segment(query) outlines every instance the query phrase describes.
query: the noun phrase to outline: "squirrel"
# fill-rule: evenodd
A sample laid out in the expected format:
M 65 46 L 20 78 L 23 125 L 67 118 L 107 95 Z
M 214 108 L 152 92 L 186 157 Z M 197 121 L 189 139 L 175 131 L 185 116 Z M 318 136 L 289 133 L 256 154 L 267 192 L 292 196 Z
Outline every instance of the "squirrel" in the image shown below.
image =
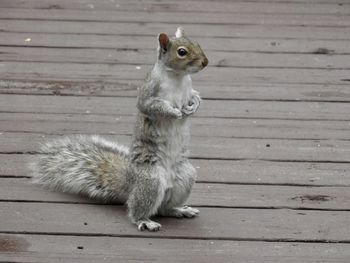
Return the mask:
M 170 37 L 165 33 L 159 33 L 158 38 L 157 59 L 152 69 L 147 75 L 143 84 L 138 90 L 137 106 L 138 112 L 132 142 L 130 148 L 106 140 L 96 135 L 83 135 L 69 136 L 48 141 L 42 146 L 37 158 L 31 165 L 33 182 L 40 184 L 52 190 L 82 195 L 105 202 L 114 202 L 126 204 L 130 220 L 140 230 L 158 231 L 162 226 L 149 218 L 156 215 L 174 217 L 185 217 L 190 218 L 198 215 L 199 210 L 188 206 L 183 206 L 189 195 L 197 175 L 196 170 L 190 163 L 188 159 L 188 148 L 190 133 L 189 117 L 198 110 L 201 100 L 198 92 L 192 89 L 192 82 L 190 74 L 196 73 L 208 65 L 208 60 L 198 43 L 191 41 L 184 33 L 183 29 L 179 26 L 174 37 Z

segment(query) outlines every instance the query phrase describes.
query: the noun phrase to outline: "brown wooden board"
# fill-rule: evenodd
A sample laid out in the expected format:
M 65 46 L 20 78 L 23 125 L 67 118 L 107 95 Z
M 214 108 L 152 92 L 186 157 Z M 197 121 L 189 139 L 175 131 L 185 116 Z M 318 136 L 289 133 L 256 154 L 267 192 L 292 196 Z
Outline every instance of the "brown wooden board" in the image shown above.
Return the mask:
M 56 63 L 54 62 L 67 63 L 96 64 L 112 64 L 153 65 L 155 62 L 154 52 L 147 49 L 131 50 L 88 49 L 75 49 L 24 47 L 10 47 L 2 46 L 0 49 L 0 57 L 2 61 L 27 62 L 43 62 Z M 281 68 L 324 69 L 350 69 L 349 62 L 350 55 L 324 54 L 306 54 L 254 53 L 252 52 L 230 53 L 222 51 L 209 51 L 205 52 L 210 59 L 209 67 L 231 67 L 235 68 L 239 67 L 260 68 Z
M 151 65 L 141 65 L 137 66 L 133 65 L 95 64 L 63 63 L 27 62 L 3 62 L 0 71 L 0 76 L 2 79 L 17 80 L 34 80 L 38 79 L 45 80 L 70 80 L 77 81 L 81 80 L 98 81 L 139 80 L 143 80 L 147 72 L 151 70 Z M 224 67 L 210 67 L 192 77 L 197 81 L 213 84 L 231 84 L 236 82 L 241 83 L 274 83 L 309 84 L 322 84 L 326 83 L 333 84 L 347 85 L 349 81 L 348 77 L 350 70 L 344 69 L 303 69 L 273 68 L 235 68 L 235 69 Z
M 164 2 L 152 1 L 122 1 L 96 0 L 92 1 L 84 0 L 76 1 L 62 0 L 58 3 L 53 3 L 46 0 L 32 0 L 28 1 L 12 0 L 2 0 L 1 7 L 40 9 L 71 9 L 94 10 L 124 10 L 156 12 L 157 11 L 170 11 L 174 12 L 179 11 L 182 13 L 193 12 L 234 13 L 252 13 L 275 14 L 279 13 L 286 14 L 313 14 L 311 15 L 325 14 L 346 15 L 350 13 L 347 7 L 346 1 L 336 1 L 332 2 L 323 0 L 322 2 L 313 0 L 311 1 L 282 1 L 278 3 L 275 1 L 201 1 L 186 1 L 186 5 L 183 1 L 168 1 Z
M 319 211 L 280 209 L 241 209 L 219 208 L 201 208 L 199 217 L 191 220 L 170 218 L 161 218 L 157 220 L 164 226 L 160 233 L 139 232 L 129 221 L 124 207 L 107 205 L 69 204 L 58 204 L 5 202 L 0 204 L 0 232 L 7 233 L 69 233 L 75 235 L 81 234 L 89 235 L 137 236 L 179 238 L 219 239 L 240 240 L 295 241 L 324 242 L 349 242 L 349 236 L 350 212 L 340 211 Z
M 76 21 L 51 21 L 45 20 L 45 23 L 39 20 L 14 20 L 0 19 L 0 30 L 5 32 L 32 33 L 62 33 L 79 34 L 122 35 L 156 36 L 159 32 L 166 32 L 169 34 L 174 34 L 179 23 L 151 23 L 145 22 L 139 23 L 99 22 L 92 22 L 86 21 L 82 22 Z M 328 27 L 281 26 L 257 25 L 224 25 L 220 24 L 216 25 L 210 24 L 204 26 L 199 24 L 189 24 L 184 27 L 189 37 L 209 37 L 213 38 L 217 37 L 246 38 L 265 38 L 306 39 L 349 40 L 348 28 L 344 27 Z
M 195 159 L 191 161 L 198 171 L 198 176 L 197 181 L 200 182 L 215 183 L 213 182 L 223 183 L 249 185 L 253 184 L 264 185 L 281 185 L 314 186 L 350 186 L 350 178 L 348 175 L 350 172 L 350 164 L 346 163 L 321 163 L 307 162 L 303 163 L 287 162 L 260 161 L 256 160 L 242 160 L 238 161 L 230 160 L 203 160 Z M 36 155 L 20 154 L 0 154 L 0 177 L 28 177 L 29 173 L 28 164 L 36 159 Z
M 266 242 L 211 240 L 201 240 L 142 238 L 129 237 L 129 238 L 112 237 L 72 236 L 1 234 L 0 260 L 11 262 L 38 262 L 42 263 L 53 262 L 70 262 L 74 263 L 83 262 L 93 263 L 100 262 L 106 262 L 110 263 L 130 261 L 137 262 L 232 262 L 230 261 L 257 263 L 265 262 L 296 263 L 304 262 L 309 263 L 324 262 L 347 263 L 350 256 L 349 244 L 301 243 Z
M 341 102 L 350 101 L 350 91 L 346 85 L 328 84 L 309 84 L 271 83 L 245 83 L 247 84 L 235 83 L 233 86 L 229 84 L 212 84 L 194 81 L 194 88 L 200 92 L 202 98 L 207 99 L 242 100 L 284 101 L 310 101 Z M 61 80 L 59 81 L 12 81 L 0 80 L 0 93 L 5 94 L 26 94 L 55 95 L 68 95 L 83 96 L 87 95 L 96 96 L 119 96 L 136 97 L 137 93 L 137 88 L 142 84 L 142 80 L 131 80 L 127 81 L 119 80 L 116 82 L 87 82 L 82 80 L 79 82 Z
M 350 141 L 343 141 L 331 140 L 322 142 L 315 140 L 292 140 L 270 139 L 248 139 L 205 137 L 193 137 L 190 146 L 191 152 L 190 156 L 193 158 L 206 159 L 243 160 L 262 160 L 298 162 L 335 162 L 350 163 Z M 22 153 L 35 152 L 39 150 L 39 145 L 50 139 L 59 137 L 45 134 L 21 133 L 3 133 L 0 137 L 1 149 L 1 153 Z M 123 135 L 106 135 L 105 138 L 117 141 L 122 144 L 126 145 L 130 144 L 131 137 Z
M 242 185 L 224 184 L 196 183 L 192 191 L 190 197 L 186 204 L 194 206 L 203 207 L 252 208 L 278 209 L 282 208 L 297 209 L 345 210 L 350 211 L 350 194 L 349 187 L 316 187 L 269 185 Z M 37 202 L 89 203 L 96 203 L 95 200 L 86 199 L 62 193 L 50 192 L 35 185 L 31 185 L 30 180 L 26 178 L 0 178 L 0 201 Z
M 74 34 L 65 34 L 61 33 L 57 34 L 39 33 L 30 32 L 24 33 L 0 32 L 0 46 L 50 47 L 71 48 L 97 48 L 121 50 L 132 50 L 149 49 L 155 52 L 157 44 L 156 36 L 159 32 L 154 30 L 152 36 L 146 36 L 132 35 L 124 36 L 120 35 Z M 253 36 L 250 38 L 244 38 L 239 36 L 232 38 L 195 37 L 194 40 L 199 42 L 205 51 L 211 50 L 216 51 L 239 52 L 281 53 L 289 53 L 294 54 L 298 53 L 327 54 L 350 54 L 350 48 L 348 44 L 348 40 L 326 39 L 321 40 L 313 39 L 302 39 L 274 37 L 261 37 Z
M 350 140 L 349 125 L 349 121 L 291 120 L 255 119 L 234 119 L 228 120 L 224 118 L 192 118 L 191 123 L 191 136 L 218 137 L 236 138 L 285 139 L 316 140 L 327 140 L 331 139 L 344 140 Z M 136 117 L 132 116 L 125 116 L 117 117 L 108 115 L 78 114 L 47 114 L 43 113 L 39 114 L 31 113 L 0 113 L 0 121 L 1 123 L 0 132 L 14 132 L 37 133 L 60 135 L 63 134 L 106 134 L 131 135 L 133 131 Z
M 308 16 L 304 14 L 287 13 L 281 14 L 263 13 L 234 13 L 216 13 L 206 9 L 206 12 L 187 11 L 186 13 L 177 11 L 178 12 L 162 10 L 164 11 L 149 12 L 148 10 L 96 10 L 90 11 L 75 9 L 24 9 L 2 8 L 0 15 L 0 19 L 23 20 L 35 20 L 76 21 L 113 22 L 131 22 L 146 23 L 179 23 L 179 16 L 181 16 L 181 25 L 194 24 L 200 24 L 204 25 L 211 24 L 217 24 L 222 25 L 226 24 L 237 25 L 252 25 L 261 24 L 265 26 L 281 26 L 285 25 L 294 26 L 315 26 L 338 27 L 350 26 L 350 20 L 345 17 L 339 16 L 332 14 L 320 14 L 316 16 Z
M 211 100 L 202 102 L 200 110 L 193 116 L 198 117 L 231 118 L 244 118 L 257 119 L 262 118 L 266 119 L 313 120 L 326 120 L 349 121 L 350 104 L 346 103 L 310 102 L 289 102 L 267 101 L 229 101 L 223 100 L 219 101 Z M 89 97 L 67 96 L 44 96 L 22 95 L 0 95 L 0 112 L 22 113 L 48 113 L 52 114 L 57 113 L 77 114 L 108 115 L 118 118 L 124 115 L 136 115 L 136 99 L 124 97 L 117 98 L 109 97 Z

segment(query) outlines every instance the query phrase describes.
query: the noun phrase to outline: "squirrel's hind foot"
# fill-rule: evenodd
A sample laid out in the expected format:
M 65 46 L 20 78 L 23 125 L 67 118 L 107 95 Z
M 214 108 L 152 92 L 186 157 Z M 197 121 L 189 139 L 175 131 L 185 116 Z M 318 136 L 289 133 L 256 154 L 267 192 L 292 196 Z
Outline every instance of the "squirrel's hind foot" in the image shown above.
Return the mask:
M 199 210 L 188 206 L 185 206 L 181 207 L 173 208 L 162 213 L 160 214 L 163 216 L 171 217 L 184 218 L 182 217 L 191 218 L 196 216 L 199 214 Z
M 198 216 L 199 212 L 199 210 L 188 206 L 184 206 L 184 207 L 179 208 L 181 212 L 184 216 L 185 217 L 189 218 L 193 217 Z
M 146 220 L 141 220 L 137 222 L 138 229 L 139 231 L 143 231 L 147 229 L 147 230 L 155 232 L 155 231 L 159 231 L 162 225 L 154 221 L 148 219 Z

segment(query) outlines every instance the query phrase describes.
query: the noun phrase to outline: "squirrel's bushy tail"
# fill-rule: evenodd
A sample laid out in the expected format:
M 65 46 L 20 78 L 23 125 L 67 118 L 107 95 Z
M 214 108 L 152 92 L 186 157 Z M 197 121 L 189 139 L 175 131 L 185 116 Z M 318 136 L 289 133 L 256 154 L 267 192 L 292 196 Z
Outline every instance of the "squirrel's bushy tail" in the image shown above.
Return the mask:
M 43 145 L 36 161 L 31 164 L 33 182 L 43 185 L 48 188 L 57 191 L 83 195 L 106 202 L 125 202 L 129 191 L 126 187 L 129 183 L 127 184 L 128 148 L 112 142 L 103 139 L 97 136 L 88 136 L 78 135 L 53 140 Z

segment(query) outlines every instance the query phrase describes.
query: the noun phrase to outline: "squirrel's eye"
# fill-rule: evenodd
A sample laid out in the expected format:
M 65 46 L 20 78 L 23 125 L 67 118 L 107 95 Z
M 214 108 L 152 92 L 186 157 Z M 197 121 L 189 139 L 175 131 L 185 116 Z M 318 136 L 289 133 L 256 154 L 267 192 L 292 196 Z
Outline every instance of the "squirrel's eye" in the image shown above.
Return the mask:
M 188 51 L 184 48 L 179 48 L 177 51 L 178 55 L 181 57 L 183 57 L 187 55 L 188 53 Z

